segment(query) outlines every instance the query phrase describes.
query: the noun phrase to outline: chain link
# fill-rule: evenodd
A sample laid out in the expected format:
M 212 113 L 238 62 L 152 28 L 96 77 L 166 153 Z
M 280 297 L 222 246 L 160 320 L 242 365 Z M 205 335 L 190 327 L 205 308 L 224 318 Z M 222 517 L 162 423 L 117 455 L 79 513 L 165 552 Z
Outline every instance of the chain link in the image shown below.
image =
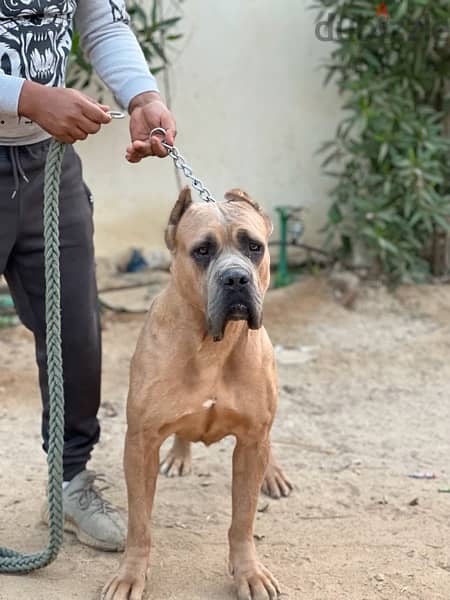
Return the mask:
M 176 147 L 168 144 L 163 139 L 161 143 L 168 152 L 168 154 L 173 160 L 176 168 L 182 171 L 186 178 L 190 179 L 194 188 L 198 191 L 201 198 L 206 202 L 216 202 L 209 189 L 204 185 L 202 181 L 194 176 L 192 168 L 189 165 Z M 165 130 L 162 128 L 156 128 L 151 131 L 150 136 L 156 134 L 165 135 Z
M 179 151 L 175 146 L 171 146 L 163 141 L 162 144 L 167 150 L 169 155 L 174 161 L 175 166 L 184 173 L 185 177 L 191 180 L 193 188 L 198 191 L 201 198 L 206 202 L 216 202 L 209 189 L 204 185 L 202 181 L 193 175 L 193 171 Z

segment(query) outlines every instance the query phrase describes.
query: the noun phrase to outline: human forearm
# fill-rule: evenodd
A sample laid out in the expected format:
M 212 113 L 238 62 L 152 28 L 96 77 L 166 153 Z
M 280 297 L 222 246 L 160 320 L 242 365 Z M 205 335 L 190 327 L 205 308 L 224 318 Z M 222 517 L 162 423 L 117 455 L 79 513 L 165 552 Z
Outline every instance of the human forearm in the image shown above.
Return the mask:
M 168 156 L 158 137 L 149 135 L 152 129 L 159 127 L 166 129 L 166 141 L 170 144 L 174 143 L 176 132 L 175 120 L 159 94 L 155 78 L 150 72 L 144 56 L 136 38 L 130 28 L 124 0 L 116 0 L 113 4 L 107 0 L 79 0 L 75 20 L 76 27 L 80 34 L 80 42 L 94 68 L 113 93 L 121 105 L 129 111 L 131 142 L 125 155 L 130 162 L 138 162 L 146 156 Z
M 98 132 L 102 124 L 110 123 L 111 118 L 107 113 L 108 107 L 97 103 L 77 90 L 62 88 L 54 88 L 29 81 L 25 81 L 22 87 L 18 103 L 17 111 L 19 115 L 27 118 L 37 123 L 46 131 L 62 142 L 69 143 L 85 139 L 88 135 Z
M 141 49 L 133 33 L 125 23 L 109 23 L 94 29 L 90 20 L 80 31 L 81 43 L 91 63 L 101 78 L 111 90 L 119 102 L 124 108 L 128 109 L 131 100 L 144 92 L 158 92 L 158 87 L 156 80 L 150 72 Z

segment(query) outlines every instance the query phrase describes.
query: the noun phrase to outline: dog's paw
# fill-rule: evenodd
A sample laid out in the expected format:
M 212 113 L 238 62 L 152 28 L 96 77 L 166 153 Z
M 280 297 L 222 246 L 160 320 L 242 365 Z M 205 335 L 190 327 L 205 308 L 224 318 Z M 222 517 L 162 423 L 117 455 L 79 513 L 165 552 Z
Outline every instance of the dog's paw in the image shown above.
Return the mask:
M 274 499 L 278 499 L 289 496 L 293 489 L 293 485 L 284 472 L 276 463 L 270 462 L 267 467 L 263 484 L 261 489 L 264 494 Z
M 234 569 L 234 577 L 237 595 L 237 600 L 275 600 L 279 598 L 280 590 L 279 584 L 269 570 L 259 563 L 257 563 L 250 569 L 246 569 L 240 572 L 240 569 Z
M 126 574 L 122 575 L 120 570 L 118 574 L 111 578 L 104 587 L 101 593 L 100 600 L 140 600 L 142 599 L 146 583 L 146 578 L 144 575 L 140 576 L 130 575 Z
M 160 473 L 170 477 L 184 476 L 190 474 L 192 469 L 191 453 L 190 444 L 176 438 L 172 447 L 160 464 Z

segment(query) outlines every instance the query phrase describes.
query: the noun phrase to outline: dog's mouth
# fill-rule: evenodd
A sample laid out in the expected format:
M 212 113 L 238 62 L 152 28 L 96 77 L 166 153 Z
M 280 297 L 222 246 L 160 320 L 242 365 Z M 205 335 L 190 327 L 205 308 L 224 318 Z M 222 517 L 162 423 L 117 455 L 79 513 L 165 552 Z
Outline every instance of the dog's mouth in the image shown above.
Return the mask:
M 235 303 L 229 307 L 227 315 L 228 320 L 232 320 L 236 321 L 241 320 L 248 320 L 250 312 L 248 306 L 242 303 Z
M 245 303 L 241 301 L 231 303 L 221 312 L 220 316 L 213 321 L 209 319 L 208 326 L 209 333 L 213 338 L 217 342 L 222 340 L 224 336 L 227 323 L 231 321 L 246 321 L 248 325 L 249 329 L 259 329 L 262 324 L 262 315 L 252 303 Z

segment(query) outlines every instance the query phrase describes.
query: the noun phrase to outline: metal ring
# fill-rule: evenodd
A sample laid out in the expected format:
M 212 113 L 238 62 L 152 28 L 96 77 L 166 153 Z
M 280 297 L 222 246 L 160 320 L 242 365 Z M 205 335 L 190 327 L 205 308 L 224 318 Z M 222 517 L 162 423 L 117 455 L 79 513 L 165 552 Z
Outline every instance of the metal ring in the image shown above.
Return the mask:
M 166 129 L 165 129 L 161 127 L 157 127 L 157 128 L 152 129 L 150 133 L 150 137 L 157 134 L 162 134 L 163 136 L 162 142 L 166 141 L 165 140 L 166 133 Z
M 106 113 L 113 119 L 121 119 L 125 118 L 125 114 L 120 111 L 115 110 L 106 111 L 108 112 Z

